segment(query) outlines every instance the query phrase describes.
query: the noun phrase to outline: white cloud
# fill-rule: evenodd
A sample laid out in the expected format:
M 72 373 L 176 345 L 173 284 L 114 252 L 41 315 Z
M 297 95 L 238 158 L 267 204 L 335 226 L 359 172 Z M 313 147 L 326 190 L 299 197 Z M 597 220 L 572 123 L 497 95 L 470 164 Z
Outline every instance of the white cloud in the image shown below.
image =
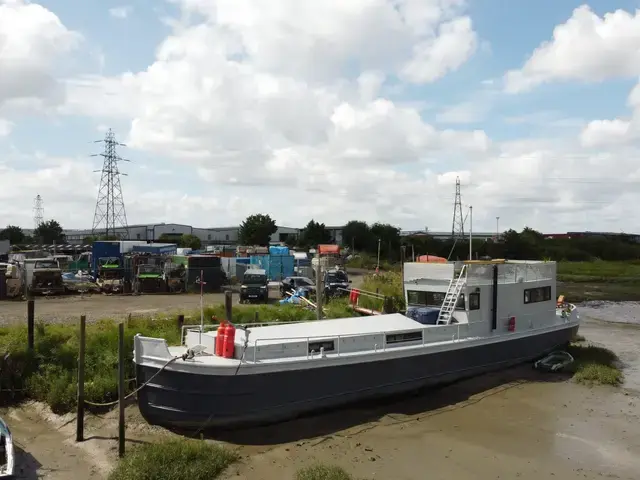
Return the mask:
M 46 104 L 62 101 L 64 92 L 59 86 L 54 74 L 57 59 L 77 46 L 81 39 L 80 35 L 67 29 L 56 15 L 40 5 L 18 0 L 0 2 L 0 108 L 9 109 L 16 106 Z
M 109 14 L 113 17 L 119 19 L 124 19 L 128 18 L 131 14 L 133 10 L 133 6 L 117 6 L 119 7 L 114 7 L 109 9 Z
M 569 81 L 599 82 L 613 78 L 636 76 L 640 74 L 640 9 L 633 14 L 623 10 L 617 10 L 600 17 L 591 10 L 589 6 L 585 5 L 575 9 L 570 19 L 565 23 L 555 27 L 551 41 L 543 42 L 533 53 L 521 69 L 509 71 L 504 77 L 506 92 L 517 93 L 529 90 L 541 84 L 549 82 Z
M 494 141 L 482 130 L 440 129 L 421 116 L 425 103 L 441 112 L 438 120 L 453 123 L 480 119 L 485 104 L 477 97 L 447 110 L 435 105 L 439 99 L 412 94 L 417 88 L 408 84 L 433 82 L 461 67 L 479 45 L 462 0 L 366 0 L 313 2 L 298 0 L 173 0 L 181 10 L 180 20 L 174 20 L 171 34 L 157 47 L 155 60 L 145 69 L 108 77 L 88 74 L 65 81 L 67 98 L 57 111 L 67 115 L 85 115 L 97 125 L 128 125 L 130 130 L 117 133 L 132 149 L 126 157 L 154 159 L 145 169 L 132 167 L 122 184 L 130 223 L 170 221 L 206 226 L 236 224 L 246 215 L 258 212 L 270 213 L 280 224 L 303 225 L 312 217 L 332 225 L 355 219 L 392 222 L 407 228 L 447 229 L 451 222 L 455 176 L 463 178 L 463 203 L 474 205 L 474 228 L 494 230 L 496 216 L 501 216 L 501 226 L 521 228 L 525 223 L 549 231 L 589 228 L 614 229 L 631 195 L 636 195 L 635 178 L 640 178 L 640 169 L 632 162 L 640 153 L 624 145 L 599 153 L 571 138 Z M 0 193 L 0 199 L 19 205 L 4 218 L 30 226 L 33 191 L 39 191 L 45 200 L 47 213 L 70 227 L 90 227 L 98 180 L 87 161 L 26 154 L 0 165 L 12 187 Z M 521 115 L 511 121 L 547 122 Z M 629 172 L 621 185 L 615 171 Z M 22 165 L 38 164 L 28 173 Z M 570 181 L 574 174 L 588 181 Z M 631 105 L 640 94 L 630 96 Z M 568 116 L 553 119 L 568 122 Z M 19 188 L 28 179 L 28 188 Z
M 13 123 L 8 121 L 8 120 L 0 118 L 0 138 L 3 137 L 8 136 L 11 132 L 13 127 Z

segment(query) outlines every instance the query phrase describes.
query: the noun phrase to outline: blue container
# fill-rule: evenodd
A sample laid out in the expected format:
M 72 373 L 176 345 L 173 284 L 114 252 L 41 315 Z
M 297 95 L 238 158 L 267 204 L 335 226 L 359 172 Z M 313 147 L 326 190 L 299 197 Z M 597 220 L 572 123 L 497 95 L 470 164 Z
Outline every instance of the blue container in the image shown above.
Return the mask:
M 270 265 L 270 259 L 269 255 L 254 255 L 250 257 L 250 264 L 253 265 L 257 266 L 262 269 L 264 269 L 268 274 Z
M 289 276 L 294 276 L 294 268 L 295 260 L 292 255 L 270 255 L 270 266 L 269 271 L 270 279 L 274 281 L 279 281 Z
M 407 310 L 407 316 L 420 323 L 424 325 L 436 325 L 440 309 L 431 307 L 409 307 Z

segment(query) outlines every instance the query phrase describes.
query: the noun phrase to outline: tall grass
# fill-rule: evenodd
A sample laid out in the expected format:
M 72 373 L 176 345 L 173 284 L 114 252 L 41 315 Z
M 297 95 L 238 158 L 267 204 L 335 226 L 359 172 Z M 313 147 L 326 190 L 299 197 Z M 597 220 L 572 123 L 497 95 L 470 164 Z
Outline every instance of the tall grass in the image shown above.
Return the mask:
M 34 353 L 27 350 L 27 330 L 25 326 L 15 326 L 0 328 L 0 401 L 11 402 L 25 397 L 45 402 L 57 413 L 66 413 L 76 406 L 77 364 L 79 348 L 79 329 L 77 325 L 40 324 L 36 328 Z M 118 330 L 113 320 L 104 320 L 87 326 L 85 368 L 85 399 L 98 404 L 117 400 Z M 169 318 L 133 318 L 125 324 L 125 365 L 127 378 L 134 378 L 133 351 L 133 341 L 135 334 L 166 339 L 169 344 L 178 345 L 181 340 L 175 317 Z M 316 312 L 292 305 L 262 305 L 258 306 L 238 306 L 233 308 L 234 323 L 254 323 L 257 313 L 259 322 L 310 320 L 316 319 Z M 345 302 L 331 302 L 326 309 L 326 318 L 348 317 L 354 314 Z M 205 308 L 205 322 L 209 324 L 225 317 L 223 305 Z M 199 323 L 200 312 L 194 312 L 192 318 L 199 319 L 193 323 Z M 128 386 L 131 391 L 135 385 L 130 381 Z
M 147 444 L 135 447 L 118 464 L 109 476 L 108 480 L 213 480 L 218 477 L 233 463 L 239 458 L 236 453 L 222 447 L 202 441 L 183 439 L 174 439 L 156 443 Z
M 366 292 L 378 293 L 388 298 L 390 302 L 390 308 L 394 311 L 399 311 L 405 309 L 405 302 L 402 291 L 402 278 L 400 273 L 396 272 L 382 272 L 378 274 L 370 274 L 366 276 L 363 282 L 362 289 Z M 364 307 L 382 311 L 383 307 L 383 300 L 370 297 L 364 294 L 359 297 L 359 305 Z
M 295 480 L 353 480 L 353 477 L 342 468 L 337 466 L 318 464 L 307 466 L 300 469 L 296 472 Z

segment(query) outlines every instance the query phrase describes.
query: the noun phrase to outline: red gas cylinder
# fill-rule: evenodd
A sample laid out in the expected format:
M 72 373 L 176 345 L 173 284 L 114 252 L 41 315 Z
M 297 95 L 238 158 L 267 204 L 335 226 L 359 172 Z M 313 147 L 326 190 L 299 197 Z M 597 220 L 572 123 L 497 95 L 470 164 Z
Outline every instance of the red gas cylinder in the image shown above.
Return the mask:
M 514 332 L 515 330 L 515 317 L 510 317 L 508 323 L 508 331 L 510 332 Z
M 233 358 L 234 354 L 235 346 L 235 335 L 236 329 L 230 324 L 228 324 L 225 329 L 224 342 L 222 353 L 223 358 Z
M 225 340 L 227 332 L 227 326 L 223 320 L 217 330 L 215 346 L 215 355 L 219 356 L 223 356 Z

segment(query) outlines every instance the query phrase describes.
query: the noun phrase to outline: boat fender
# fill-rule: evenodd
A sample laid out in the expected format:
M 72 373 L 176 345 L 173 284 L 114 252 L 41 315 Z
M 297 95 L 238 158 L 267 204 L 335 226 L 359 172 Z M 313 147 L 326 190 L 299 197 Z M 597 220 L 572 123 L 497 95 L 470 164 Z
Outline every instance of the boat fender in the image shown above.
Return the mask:
M 222 321 L 219 326 L 217 330 L 215 345 L 215 352 L 214 352 L 216 356 L 223 356 L 226 333 L 227 327 L 224 321 Z
M 508 331 L 510 332 L 514 332 L 515 330 L 515 324 L 516 318 L 514 317 L 510 317 L 508 323 Z
M 235 349 L 235 334 L 236 330 L 234 326 L 230 324 L 227 324 L 225 330 L 223 347 L 222 354 L 223 358 L 233 358 Z

